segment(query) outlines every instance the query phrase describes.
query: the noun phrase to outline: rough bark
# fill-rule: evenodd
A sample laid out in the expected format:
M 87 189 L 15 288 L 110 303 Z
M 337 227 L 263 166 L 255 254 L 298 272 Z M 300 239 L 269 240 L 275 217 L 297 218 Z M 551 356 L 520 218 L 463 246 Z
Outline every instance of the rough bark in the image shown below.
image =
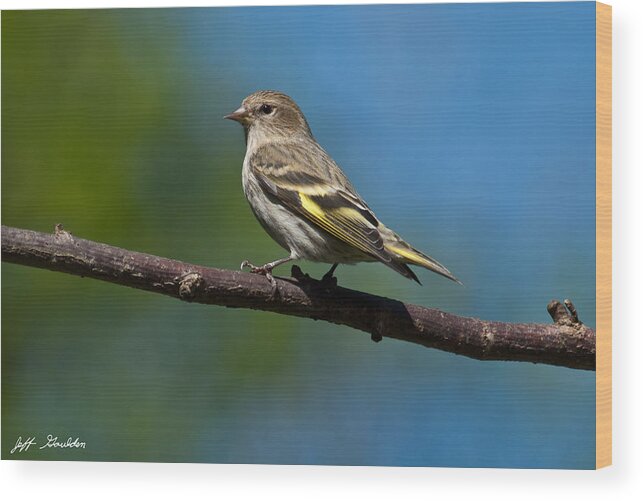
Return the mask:
M 565 306 L 554 300 L 546 307 L 555 322 L 551 324 L 505 323 L 458 316 L 441 311 L 323 283 L 302 274 L 298 267 L 293 266 L 293 278 L 278 278 L 275 290 L 265 277 L 247 273 L 205 267 L 123 249 L 75 237 L 57 225 L 54 234 L 48 234 L 2 226 L 2 261 L 63 272 L 83 277 L 89 277 L 177 298 L 186 301 L 237 308 L 249 308 L 346 325 L 369 333 L 376 342 L 385 336 L 482 360 L 525 361 L 563 366 L 578 369 L 595 370 L 595 332 L 581 323 L 571 301 L 565 300 Z

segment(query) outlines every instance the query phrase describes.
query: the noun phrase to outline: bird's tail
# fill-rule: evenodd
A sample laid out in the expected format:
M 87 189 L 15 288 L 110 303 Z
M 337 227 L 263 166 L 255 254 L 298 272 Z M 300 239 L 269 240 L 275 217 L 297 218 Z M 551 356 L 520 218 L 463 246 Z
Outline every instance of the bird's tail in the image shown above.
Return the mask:
M 462 285 L 462 282 L 455 277 L 450 271 L 436 260 L 412 247 L 399 238 L 385 243 L 384 246 L 387 251 L 400 259 L 403 263 L 415 265 L 423 267 Z M 417 278 L 413 278 L 418 282 Z

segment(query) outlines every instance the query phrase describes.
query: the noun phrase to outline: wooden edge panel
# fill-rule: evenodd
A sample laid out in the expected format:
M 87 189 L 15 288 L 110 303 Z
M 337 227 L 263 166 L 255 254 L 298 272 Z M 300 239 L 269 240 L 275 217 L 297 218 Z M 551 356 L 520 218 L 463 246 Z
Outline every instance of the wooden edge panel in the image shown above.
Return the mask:
M 612 89 L 612 6 L 596 2 L 596 9 L 596 334 L 597 338 L 596 353 L 596 468 L 601 468 L 612 464 L 612 226 Z

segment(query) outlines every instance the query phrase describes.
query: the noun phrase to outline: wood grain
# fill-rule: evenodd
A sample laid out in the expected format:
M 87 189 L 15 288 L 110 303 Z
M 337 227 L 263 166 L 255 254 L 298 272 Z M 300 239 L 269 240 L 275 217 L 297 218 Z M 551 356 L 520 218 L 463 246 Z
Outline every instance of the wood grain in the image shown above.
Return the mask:
M 597 3 L 596 8 L 596 281 L 596 328 L 597 332 L 596 387 L 596 469 L 612 464 L 612 347 L 611 343 L 612 329 L 612 285 L 611 268 L 612 256 L 611 249 L 612 189 L 611 168 L 612 158 L 611 141 L 612 128 L 611 117 L 612 69 L 611 65 L 612 39 L 611 6 Z

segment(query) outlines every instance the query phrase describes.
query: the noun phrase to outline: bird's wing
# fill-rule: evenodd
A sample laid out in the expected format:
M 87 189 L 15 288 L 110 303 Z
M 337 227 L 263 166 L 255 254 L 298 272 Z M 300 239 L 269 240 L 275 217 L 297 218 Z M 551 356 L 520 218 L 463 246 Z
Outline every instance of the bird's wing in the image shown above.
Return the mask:
M 336 186 L 330 181 L 309 173 L 311 168 L 299 162 L 303 159 L 291 151 L 288 155 L 283 155 L 279 150 L 263 147 L 249 159 L 250 166 L 262 189 L 276 201 L 320 228 L 333 237 L 378 260 L 407 277 L 419 281 L 408 266 L 398 260 L 386 249 L 379 229 L 380 223 L 365 203 L 354 193 L 343 187 Z

